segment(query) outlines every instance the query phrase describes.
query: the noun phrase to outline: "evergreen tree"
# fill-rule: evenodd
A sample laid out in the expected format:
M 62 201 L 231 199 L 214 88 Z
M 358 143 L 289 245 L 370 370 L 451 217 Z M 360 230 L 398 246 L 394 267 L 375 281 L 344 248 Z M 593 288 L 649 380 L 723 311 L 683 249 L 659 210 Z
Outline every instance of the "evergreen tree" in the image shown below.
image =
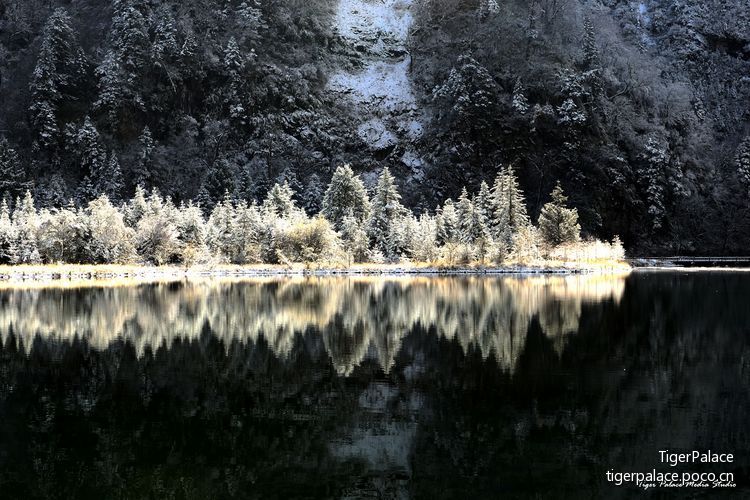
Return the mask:
M 146 107 L 142 88 L 144 77 L 149 66 L 151 44 L 148 32 L 148 7 L 146 3 L 135 0 L 117 0 L 115 4 L 115 10 L 110 31 L 112 48 L 96 71 L 99 78 L 99 97 L 95 104 L 97 108 L 106 112 L 110 119 L 110 126 L 116 131 L 123 125 L 129 125 L 135 112 L 145 111 Z
M 394 235 L 393 231 L 402 218 L 406 216 L 407 211 L 401 203 L 401 196 L 396 187 L 395 180 L 386 166 L 379 177 L 372 202 L 372 207 L 368 225 L 368 235 L 375 248 L 383 253 L 386 258 L 392 260 L 398 257 L 403 248 L 400 248 L 399 241 L 394 241 L 392 237 Z
M 147 125 L 143 130 L 139 138 L 140 149 L 135 169 L 133 173 L 134 175 L 135 185 L 140 185 L 147 187 L 152 186 L 153 158 L 154 152 L 156 145 L 151 133 L 150 129 Z
M 583 44 L 584 60 L 583 58 L 584 68 L 589 70 L 598 68 L 600 65 L 600 59 L 598 46 L 596 40 L 596 34 L 595 29 L 590 17 L 586 16 L 583 21 L 584 33 Z
M 318 175 L 314 173 L 308 178 L 306 187 L 302 194 L 302 204 L 308 215 L 314 215 L 319 213 L 321 209 L 323 196 L 324 194 L 323 186 Z
M 341 230 L 344 216 L 351 214 L 361 223 L 368 219 L 371 207 L 369 198 L 363 183 L 353 172 L 349 164 L 337 168 L 323 198 L 322 213 L 332 224 L 336 230 Z
M 17 197 L 31 187 L 20 159 L 15 149 L 11 148 L 7 140 L 3 138 L 0 141 L 0 198 L 8 197 L 12 199 Z
M 125 225 L 122 213 L 113 205 L 107 197 L 103 195 L 90 202 L 86 210 L 87 226 L 87 239 L 85 245 L 85 250 L 87 261 L 96 264 L 127 263 L 135 258 L 134 238 L 135 234 L 133 230 Z
M 51 147 L 59 141 L 58 116 L 59 106 L 67 100 L 75 97 L 76 90 L 85 77 L 87 62 L 83 51 L 78 42 L 76 34 L 72 27 L 71 19 L 64 9 L 58 8 L 50 16 L 43 30 L 39 55 L 29 85 L 33 104 L 30 109 L 32 122 L 38 143 L 44 147 Z
M 301 214 L 293 199 L 293 192 L 287 183 L 279 184 L 278 183 L 273 186 L 264 202 L 263 207 L 264 211 L 279 218 L 289 218 Z
M 530 224 L 523 193 L 519 186 L 517 178 L 512 167 L 505 167 L 499 173 L 493 186 L 493 194 L 495 210 L 493 221 L 495 237 L 508 248 L 512 245 L 514 235 L 522 228 Z
M 447 199 L 442 207 L 439 211 L 438 218 L 438 242 L 443 245 L 460 241 L 460 223 L 454 202 L 450 199 Z
M 111 201 L 119 201 L 123 188 L 124 182 L 118 158 L 115 152 L 111 152 L 105 167 L 95 183 L 95 189 L 97 196 L 104 195 Z
M 340 233 L 344 248 L 351 257 L 352 261 L 357 263 L 366 262 L 369 258 L 369 239 L 363 223 L 359 221 L 351 212 L 343 217 Z
M 529 110 L 530 106 L 528 101 L 525 95 L 525 91 L 520 76 L 516 81 L 513 91 L 512 98 L 512 106 L 514 110 L 518 113 L 522 115 L 526 114 Z
M 286 184 L 292 191 L 294 200 L 299 201 L 303 192 L 302 186 L 299 181 L 297 175 L 292 167 L 287 167 L 276 177 L 276 183 L 281 185 Z
M 17 261 L 15 245 L 16 241 L 16 233 L 15 228 L 11 221 L 9 208 L 6 199 L 2 199 L 0 203 L 0 264 L 7 265 Z
M 580 226 L 578 223 L 578 214 L 577 209 L 570 209 L 566 206 L 568 198 L 564 195 L 563 190 L 559 182 L 558 182 L 551 195 L 551 201 L 544 205 L 540 214 L 539 221 L 539 229 L 544 240 L 550 245 L 555 246 L 563 244 L 577 242 L 580 238 Z
M 247 112 L 243 104 L 243 84 L 245 80 L 244 73 L 245 62 L 236 39 L 231 37 L 224 52 L 224 69 L 227 75 L 227 83 L 225 103 L 229 111 L 229 115 L 233 118 L 244 122 Z
M 11 218 L 15 229 L 15 239 L 14 243 L 15 253 L 15 259 L 14 263 L 21 264 L 29 264 L 38 263 L 40 259 L 37 242 L 37 230 L 38 224 L 37 213 L 31 193 L 27 190 L 23 199 L 16 201 L 16 207 Z
M 205 258 L 208 254 L 207 241 L 207 225 L 204 220 L 200 207 L 190 203 L 187 205 L 181 205 L 178 210 L 178 217 L 176 223 L 180 253 L 180 261 L 188 267 Z
M 235 262 L 236 249 L 235 218 L 235 208 L 230 196 L 227 194 L 214 208 L 209 218 L 208 223 L 209 244 L 212 250 L 223 259 L 229 262 Z
M 87 116 L 84 123 L 77 133 L 76 138 L 76 148 L 80 162 L 80 166 L 86 174 L 83 182 L 79 189 L 79 198 L 83 201 L 88 201 L 97 197 L 100 193 L 97 188 L 103 180 L 106 173 L 107 160 L 106 153 L 101 143 L 100 136 L 96 128 Z
M 464 243 L 471 243 L 472 231 L 472 222 L 474 211 L 474 206 L 468 194 L 466 187 L 463 187 L 461 194 L 459 197 L 456 209 L 459 225 L 460 241 Z
M 479 191 L 474 202 L 475 207 L 483 221 L 484 224 L 491 228 L 491 224 L 495 214 L 496 208 L 492 194 L 488 185 L 485 181 L 481 182 Z
M 641 171 L 642 181 L 645 186 L 646 197 L 648 205 L 648 213 L 651 218 L 652 228 L 656 230 L 662 227 L 666 213 L 666 187 L 669 164 L 669 157 L 666 151 L 653 136 L 648 141 L 645 148 L 645 152 L 643 156 L 644 165 Z

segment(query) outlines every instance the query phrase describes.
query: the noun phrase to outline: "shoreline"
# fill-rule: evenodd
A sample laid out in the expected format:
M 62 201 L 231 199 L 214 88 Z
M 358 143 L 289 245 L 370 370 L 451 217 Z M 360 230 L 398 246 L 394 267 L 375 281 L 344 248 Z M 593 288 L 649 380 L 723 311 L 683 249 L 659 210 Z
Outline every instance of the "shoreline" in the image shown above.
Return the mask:
M 625 262 L 612 262 L 605 265 L 577 265 L 573 263 L 557 263 L 546 265 L 468 266 L 451 267 L 415 264 L 358 264 L 347 267 L 333 266 L 322 266 L 310 267 L 303 264 L 285 265 L 255 265 L 239 266 L 227 265 L 183 267 L 173 266 L 118 265 L 28 265 L 0 266 L 0 284 L 7 285 L 37 282 L 92 282 L 100 280 L 127 280 L 135 282 L 169 280 L 173 281 L 195 278 L 244 278 L 267 277 L 335 277 L 360 276 L 463 276 L 612 274 L 628 273 L 634 269 Z

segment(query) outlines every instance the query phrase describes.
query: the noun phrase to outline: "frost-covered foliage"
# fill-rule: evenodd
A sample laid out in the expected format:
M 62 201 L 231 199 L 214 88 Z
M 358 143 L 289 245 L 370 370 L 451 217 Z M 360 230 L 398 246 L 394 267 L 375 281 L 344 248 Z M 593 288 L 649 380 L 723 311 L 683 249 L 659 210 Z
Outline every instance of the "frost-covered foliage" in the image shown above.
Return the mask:
M 78 207 L 71 202 L 61 206 L 38 210 L 30 191 L 16 200 L 12 209 L 4 199 L 0 205 L 0 264 L 69 263 L 107 264 L 141 263 L 151 265 L 193 265 L 222 263 L 239 265 L 307 263 L 338 266 L 359 263 L 399 262 L 403 260 L 451 265 L 474 264 L 500 264 L 508 259 L 519 262 L 540 260 L 543 249 L 548 251 L 558 245 L 578 241 L 577 210 L 565 207 L 567 200 L 558 186 L 540 217 L 540 231 L 533 227 L 527 214 L 524 198 L 511 168 L 500 168 L 493 190 L 485 182 L 474 195 L 464 188 L 458 201 L 446 200 L 434 216 L 426 212 L 416 217 L 402 205 L 397 181 L 387 168 L 381 172 L 370 205 L 360 179 L 347 168 L 341 168 L 339 177 L 327 187 L 328 199 L 350 200 L 337 230 L 335 220 L 339 211 L 324 211 L 310 215 L 298 206 L 287 183 L 275 184 L 260 205 L 235 198 L 229 193 L 206 215 L 199 205 L 191 203 L 177 205 L 154 189 L 149 195 L 140 185 L 131 199 L 118 206 L 104 193 Z M 342 185 L 354 187 L 353 191 L 342 190 Z

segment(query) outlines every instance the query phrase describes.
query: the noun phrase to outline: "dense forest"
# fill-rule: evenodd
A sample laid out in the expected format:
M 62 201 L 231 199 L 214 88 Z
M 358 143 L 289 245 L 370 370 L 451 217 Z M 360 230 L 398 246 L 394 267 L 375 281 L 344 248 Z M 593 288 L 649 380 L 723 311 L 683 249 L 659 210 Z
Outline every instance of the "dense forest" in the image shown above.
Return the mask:
M 529 218 L 535 223 L 558 181 L 579 215 L 582 234 L 609 240 L 618 234 L 633 254 L 686 253 L 745 253 L 750 235 L 750 5 L 740 0 L 694 2 L 603 0 L 399 0 L 283 0 L 10 0 L 0 3 L 0 189 L 10 212 L 28 188 L 38 209 L 74 205 L 83 210 L 103 193 L 115 204 L 132 198 L 139 184 L 148 194 L 155 188 L 175 206 L 193 200 L 207 217 L 228 193 L 235 206 L 264 202 L 275 185 L 288 185 L 297 204 L 313 216 L 322 209 L 323 192 L 339 166 L 350 163 L 372 197 L 384 167 L 392 171 L 406 207 L 417 213 L 433 213 L 449 199 L 458 200 L 464 186 L 476 194 L 506 166 L 516 171 Z

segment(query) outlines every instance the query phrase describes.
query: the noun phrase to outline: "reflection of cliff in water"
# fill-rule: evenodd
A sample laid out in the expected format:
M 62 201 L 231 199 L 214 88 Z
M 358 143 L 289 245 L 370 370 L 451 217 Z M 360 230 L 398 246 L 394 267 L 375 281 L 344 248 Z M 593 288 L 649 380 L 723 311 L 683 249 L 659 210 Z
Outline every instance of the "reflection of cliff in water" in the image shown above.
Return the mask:
M 378 279 L 356 278 L 268 279 L 230 282 L 207 280 L 125 287 L 7 290 L 0 292 L 0 334 L 4 340 L 11 331 L 30 349 L 37 333 L 48 340 L 86 339 L 93 348 L 104 349 L 118 337 L 132 342 L 140 356 L 147 346 L 171 345 L 175 340 L 197 338 L 207 324 L 212 333 L 227 345 L 234 340 L 256 343 L 262 335 L 277 356 L 286 357 L 294 344 L 295 334 L 312 329 L 320 331 L 327 350 L 339 374 L 348 374 L 368 356 L 373 356 L 386 372 L 390 370 L 405 335 L 416 325 L 435 329 L 441 337 L 457 341 L 465 351 L 477 347 L 485 359 L 493 355 L 502 369 L 513 370 L 525 341 L 528 324 L 537 315 L 546 335 L 552 338 L 558 355 L 562 352 L 566 335 L 577 331 L 582 303 L 611 299 L 619 302 L 624 286 L 624 278 L 595 276 L 548 276 L 520 278 L 438 278 Z

